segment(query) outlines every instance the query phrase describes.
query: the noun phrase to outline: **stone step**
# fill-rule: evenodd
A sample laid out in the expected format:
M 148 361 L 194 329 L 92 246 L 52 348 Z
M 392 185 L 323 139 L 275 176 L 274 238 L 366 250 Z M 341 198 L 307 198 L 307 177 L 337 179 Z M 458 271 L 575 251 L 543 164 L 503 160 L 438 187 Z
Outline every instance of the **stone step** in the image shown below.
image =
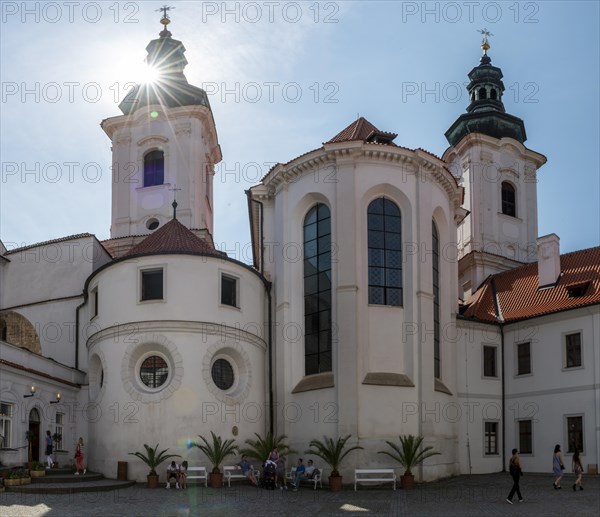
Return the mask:
M 98 473 L 88 472 L 84 475 L 76 475 L 70 470 L 65 473 L 48 475 L 41 477 L 32 477 L 32 484 L 49 483 L 78 483 L 91 481 L 95 481 L 103 479 L 103 475 Z
M 51 482 L 41 483 L 33 483 L 26 485 L 22 485 L 9 487 L 5 487 L 7 492 L 13 492 L 33 494 L 67 494 L 87 492 L 97 492 L 117 490 L 127 488 L 132 486 L 137 482 L 133 481 L 121 481 L 106 479 L 91 481 L 86 480 L 75 484 L 69 483 L 55 483 Z
M 56 468 L 46 469 L 46 476 L 64 475 L 73 474 L 74 472 L 74 467 L 65 467 L 61 468 Z

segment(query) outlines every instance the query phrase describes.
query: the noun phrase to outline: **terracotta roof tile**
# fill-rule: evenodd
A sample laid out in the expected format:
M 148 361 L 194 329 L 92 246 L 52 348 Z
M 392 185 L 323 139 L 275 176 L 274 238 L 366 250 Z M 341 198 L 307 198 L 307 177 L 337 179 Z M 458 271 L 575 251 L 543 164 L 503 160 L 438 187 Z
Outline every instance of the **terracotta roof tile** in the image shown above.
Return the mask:
M 505 322 L 512 322 L 600 303 L 600 246 L 561 255 L 561 275 L 554 287 L 538 289 L 538 270 L 537 263 L 528 264 L 509 271 L 490 276 L 481 287 L 467 302 L 462 315 L 468 318 L 492 322 L 498 321 L 494 297 L 494 288 L 496 292 L 500 314 Z M 570 291 L 574 286 L 588 285 L 581 296 L 572 296 Z
M 331 139 L 324 143 L 333 143 L 351 141 L 369 141 L 369 139 L 375 136 L 379 136 L 384 137 L 385 140 L 389 140 L 388 144 L 395 145 L 391 141 L 398 135 L 394 133 L 380 131 L 371 123 L 363 117 L 360 117 Z
M 15 253 L 24 251 L 33 248 L 67 241 L 81 238 L 90 237 L 96 237 L 92 234 L 88 233 L 81 233 L 51 240 L 41 242 L 9 250 L 4 255 L 9 255 Z
M 196 254 L 213 255 L 221 257 L 226 255 L 198 237 L 176 219 L 172 219 L 127 252 L 123 257 L 128 257 L 152 254 L 183 254 L 187 253 Z

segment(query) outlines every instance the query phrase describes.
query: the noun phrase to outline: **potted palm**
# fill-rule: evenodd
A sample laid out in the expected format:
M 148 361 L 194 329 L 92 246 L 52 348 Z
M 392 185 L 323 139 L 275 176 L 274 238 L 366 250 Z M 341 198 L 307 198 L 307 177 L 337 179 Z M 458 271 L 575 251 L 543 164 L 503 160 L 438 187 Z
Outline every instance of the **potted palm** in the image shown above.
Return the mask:
M 176 457 L 180 457 L 180 455 L 171 454 L 167 454 L 168 449 L 158 452 L 158 443 L 153 449 L 146 444 L 144 444 L 146 455 L 142 452 L 128 453 L 137 457 L 143 461 L 150 469 L 150 471 L 147 476 L 148 488 L 155 488 L 158 486 L 159 476 L 156 471 L 156 468 L 162 463 L 168 459 Z
M 356 450 L 363 449 L 363 447 L 356 445 L 346 449 L 346 444 L 352 435 L 348 435 L 344 437 L 338 437 L 335 441 L 331 438 L 324 437 L 323 441 L 313 439 L 308 446 L 311 448 L 305 451 L 306 454 L 314 455 L 319 457 L 327 463 L 331 469 L 331 473 L 329 477 L 329 486 L 331 491 L 340 491 L 342 487 L 342 477 L 339 472 L 339 469 L 342 461 L 351 451 Z
M 249 446 L 244 448 L 240 449 L 240 453 L 256 459 L 262 463 L 267 459 L 271 451 L 275 448 L 277 448 L 281 456 L 286 456 L 297 453 L 284 442 L 288 439 L 285 434 L 281 435 L 274 435 L 270 432 L 263 438 L 258 433 L 254 433 L 257 439 L 246 439 L 245 443 Z
M 203 443 L 193 442 L 192 445 L 199 448 L 207 457 L 213 466 L 210 478 L 211 487 L 216 488 L 221 488 L 223 481 L 223 475 L 220 470 L 220 466 L 227 457 L 237 454 L 239 448 L 235 444 L 235 439 L 222 440 L 221 437 L 217 436 L 211 430 L 212 443 L 209 443 L 207 439 L 199 435 Z
M 405 469 L 404 473 L 401 477 L 401 486 L 405 489 L 412 489 L 414 486 L 414 476 L 411 469 L 419 465 L 426 459 L 432 456 L 441 454 L 433 449 L 432 445 L 422 448 L 423 436 L 405 435 L 399 437 L 400 443 L 385 441 L 393 452 L 385 451 L 379 451 L 380 454 L 384 454 L 389 456 L 400 463 Z

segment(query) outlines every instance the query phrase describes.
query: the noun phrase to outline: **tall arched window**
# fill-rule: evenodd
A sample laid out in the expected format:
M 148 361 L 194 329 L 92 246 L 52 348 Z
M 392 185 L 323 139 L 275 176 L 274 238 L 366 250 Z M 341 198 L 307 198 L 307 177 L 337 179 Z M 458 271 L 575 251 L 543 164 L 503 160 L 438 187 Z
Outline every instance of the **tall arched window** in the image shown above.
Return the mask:
M 323 204 L 317 204 L 309 211 L 304 220 L 304 271 L 305 333 L 305 375 L 332 371 L 332 327 L 331 304 L 332 295 L 331 290 L 331 221 L 329 208 Z
M 516 218 L 516 192 L 514 186 L 507 182 L 503 182 L 501 187 L 502 191 L 501 193 L 502 199 L 502 213 Z
M 441 365 L 440 342 L 440 305 L 439 286 L 440 282 L 439 275 L 439 236 L 435 221 L 432 221 L 432 272 L 433 294 L 433 315 L 434 337 L 434 372 L 435 378 L 441 378 Z
M 485 88 L 483 87 L 482 86 L 479 90 L 479 100 L 485 100 L 487 97 L 487 92 Z
M 369 304 L 401 306 L 403 302 L 401 234 L 401 215 L 398 206 L 391 200 L 384 198 L 379 198 L 370 203 L 368 209 L 368 255 L 369 277 Z
M 164 152 L 159 150 L 155 150 L 147 153 L 144 157 L 144 187 L 147 187 L 155 185 L 162 185 L 164 182 Z

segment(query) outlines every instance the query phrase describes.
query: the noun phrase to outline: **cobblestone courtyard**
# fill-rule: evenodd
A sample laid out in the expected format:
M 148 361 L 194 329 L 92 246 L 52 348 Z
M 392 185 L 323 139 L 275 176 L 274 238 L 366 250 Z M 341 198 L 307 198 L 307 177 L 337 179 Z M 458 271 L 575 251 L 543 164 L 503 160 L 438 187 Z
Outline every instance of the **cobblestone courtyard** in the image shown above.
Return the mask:
M 110 492 L 82 493 L 59 495 L 21 494 L 6 492 L 0 495 L 0 513 L 1 517 L 25 516 L 29 517 L 46 516 L 66 517 L 93 516 L 127 517 L 132 516 L 215 516 L 232 517 L 240 515 L 307 516 L 385 515 L 451 516 L 510 516 L 515 515 L 558 516 L 571 515 L 579 517 L 600 515 L 600 477 L 584 477 L 584 491 L 572 492 L 572 475 L 563 480 L 563 490 L 553 490 L 551 475 L 526 474 L 521 483 L 524 502 L 510 505 L 504 500 L 512 484 L 508 474 L 493 474 L 452 478 L 438 482 L 419 485 L 412 491 L 398 490 L 394 492 L 391 488 L 361 488 L 356 492 L 348 486 L 340 493 L 332 493 L 325 489 L 315 491 L 307 487 L 297 492 L 268 491 L 243 485 L 217 490 L 193 486 L 186 490 L 147 489 L 142 483 L 127 489 Z

